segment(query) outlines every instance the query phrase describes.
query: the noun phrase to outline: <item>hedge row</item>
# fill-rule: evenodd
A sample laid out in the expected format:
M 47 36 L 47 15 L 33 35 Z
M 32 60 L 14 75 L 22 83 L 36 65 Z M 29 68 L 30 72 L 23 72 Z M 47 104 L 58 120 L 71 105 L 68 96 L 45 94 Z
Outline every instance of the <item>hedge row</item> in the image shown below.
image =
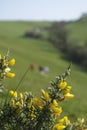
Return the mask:
M 72 43 L 72 40 L 70 44 L 68 41 L 68 34 L 69 32 L 66 28 L 66 23 L 64 22 L 54 22 L 51 27 L 49 33 L 49 39 L 53 45 L 55 47 L 59 50 L 63 52 L 64 53 L 64 57 L 68 60 L 80 65 L 81 66 L 86 69 L 87 69 L 87 44 L 84 45 L 86 46 L 80 47 L 82 46 L 78 46 Z

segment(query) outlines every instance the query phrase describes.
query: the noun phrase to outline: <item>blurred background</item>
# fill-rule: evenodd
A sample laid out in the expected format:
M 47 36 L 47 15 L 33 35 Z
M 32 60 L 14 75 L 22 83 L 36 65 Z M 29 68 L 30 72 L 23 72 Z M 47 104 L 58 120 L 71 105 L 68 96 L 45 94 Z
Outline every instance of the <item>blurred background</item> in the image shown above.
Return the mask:
M 61 104 L 63 107 L 63 111 L 64 115 L 68 115 L 70 118 L 75 119 L 78 117 L 86 117 L 87 107 L 87 102 L 86 104 L 87 96 L 87 0 L 78 1 L 80 0 L 71 0 L 73 1 L 68 0 L 64 1 L 64 0 L 58 1 L 60 0 L 4 0 L 2 1 L 0 0 L 0 53 L 4 56 L 9 48 L 10 52 L 10 58 L 14 57 L 16 60 L 16 64 L 12 71 L 16 73 L 16 77 L 13 79 L 6 79 L 5 84 L 5 89 L 11 89 L 15 88 L 21 79 L 28 67 L 29 71 L 24 78 L 17 91 L 32 91 L 35 95 L 39 95 L 39 92 L 41 88 L 47 89 L 50 85 L 50 80 L 55 80 L 55 76 L 64 72 L 72 61 L 71 71 L 72 69 L 71 74 L 68 79 L 68 84 L 73 86 L 72 93 L 75 94 L 75 98 L 69 101 L 66 101 Z M 3 96 L 3 92 L 0 96 L 1 97 Z

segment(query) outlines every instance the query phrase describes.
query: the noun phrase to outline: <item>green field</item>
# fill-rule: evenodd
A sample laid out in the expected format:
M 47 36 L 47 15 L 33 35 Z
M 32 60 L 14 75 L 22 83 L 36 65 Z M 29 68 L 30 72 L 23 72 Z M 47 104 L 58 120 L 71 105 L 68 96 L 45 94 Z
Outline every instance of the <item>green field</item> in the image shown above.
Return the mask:
M 13 79 L 6 79 L 6 89 L 13 89 L 16 87 L 24 73 L 31 63 L 34 63 L 35 65 L 35 69 L 33 72 L 29 70 L 29 71 L 20 85 L 20 88 L 19 86 L 18 91 L 23 91 L 21 92 L 28 91 L 32 91 L 34 94 L 39 95 L 39 92 L 41 88 L 47 89 L 48 86 L 49 88 L 50 83 L 48 83 L 52 80 L 55 80 L 55 76 L 58 74 L 62 74 L 66 69 L 70 63 L 61 58 L 61 56 L 62 54 L 55 49 L 49 42 L 45 40 L 35 39 L 26 39 L 22 37 L 22 36 L 26 30 L 32 29 L 33 27 L 40 26 L 46 26 L 52 24 L 49 22 L 23 22 L 19 21 L 17 22 L 0 22 L 0 53 L 4 55 L 7 51 L 8 47 L 10 50 L 10 57 L 14 57 L 16 59 L 16 63 L 15 67 L 12 68 L 12 71 L 16 73 L 16 77 Z M 72 70 L 71 75 L 68 79 L 68 84 L 73 86 L 72 91 L 75 95 L 75 98 L 68 101 L 66 101 L 62 103 L 64 115 L 69 115 L 69 117 L 74 118 L 80 117 L 84 117 L 86 118 L 87 105 L 86 101 L 87 97 L 87 73 L 82 71 L 80 67 L 73 64 L 72 65 Z M 81 27 L 80 22 L 75 23 L 69 24 L 68 28 L 72 30 L 72 35 L 70 35 L 70 38 L 74 39 L 76 37 L 78 40 L 78 42 L 81 41 L 80 44 L 81 44 L 85 43 L 82 40 L 84 39 L 85 42 L 86 38 L 86 30 L 85 26 L 87 27 L 86 23 L 82 26 Z M 45 77 L 39 74 L 38 67 L 39 65 L 48 66 L 50 70 L 48 76 Z M 80 29 L 84 29 L 84 34 L 78 34 L 79 31 L 78 28 Z M 75 25 L 77 27 L 76 30 L 74 30 Z M 74 31 L 76 32 L 74 33 L 73 33 Z M 3 96 L 3 94 L 0 95 Z M 77 25 L 78 23 L 78 27 Z

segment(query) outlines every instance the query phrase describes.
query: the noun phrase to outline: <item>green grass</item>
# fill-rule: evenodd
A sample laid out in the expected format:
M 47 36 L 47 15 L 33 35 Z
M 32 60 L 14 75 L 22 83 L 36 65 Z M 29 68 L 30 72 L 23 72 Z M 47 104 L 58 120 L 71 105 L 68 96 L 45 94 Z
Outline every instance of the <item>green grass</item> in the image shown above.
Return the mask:
M 55 49 L 53 47 L 50 43 L 45 40 L 27 39 L 21 37 L 24 33 L 24 32 L 30 28 L 32 28 L 38 26 L 50 25 L 52 23 L 44 22 L 0 22 L 0 53 L 4 55 L 9 47 L 10 51 L 10 57 L 14 57 L 16 59 L 16 63 L 15 67 L 12 68 L 12 71 L 16 73 L 16 77 L 13 79 L 6 79 L 5 84 L 6 82 L 6 89 L 13 89 L 16 87 L 24 73 L 31 63 L 34 63 L 35 65 L 35 69 L 32 73 L 32 71 L 29 71 L 20 85 L 20 86 L 18 89 L 18 91 L 23 91 L 21 92 L 28 91 L 32 91 L 35 95 L 39 95 L 39 92 L 41 88 L 47 89 L 48 86 L 49 88 L 50 83 L 49 83 L 51 80 L 55 80 L 55 76 L 58 74 L 61 74 L 65 71 L 69 64 L 70 63 L 61 58 L 61 53 L 59 52 Z M 64 101 L 66 102 L 60 104 L 64 107 L 63 108 L 64 114 L 69 115 L 71 118 L 82 117 L 82 116 L 86 118 L 87 102 L 86 104 L 87 94 L 87 73 L 83 72 L 80 68 L 79 66 L 75 66 L 73 63 L 72 67 L 72 71 L 71 75 L 68 79 L 68 84 L 73 86 L 72 91 L 75 95 L 75 98 L 69 101 Z M 45 77 L 39 74 L 38 67 L 39 65 L 48 66 L 50 70 L 49 75 Z M 4 94 L 0 95 L 3 96 L 3 95 Z

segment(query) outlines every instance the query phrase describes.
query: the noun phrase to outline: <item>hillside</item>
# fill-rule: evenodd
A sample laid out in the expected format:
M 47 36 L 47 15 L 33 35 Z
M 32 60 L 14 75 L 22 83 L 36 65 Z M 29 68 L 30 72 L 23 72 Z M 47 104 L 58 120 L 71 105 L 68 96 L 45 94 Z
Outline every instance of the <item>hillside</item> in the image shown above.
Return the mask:
M 86 44 L 87 42 L 87 16 L 83 17 L 76 21 L 72 22 L 71 21 L 68 25 L 67 23 L 67 27 L 69 30 L 69 41 L 72 41 L 74 45 L 75 44 L 80 45 L 82 46 Z
M 6 82 L 7 86 L 5 87 L 8 89 L 12 89 L 16 87 L 24 73 L 31 63 L 34 63 L 35 65 L 35 69 L 33 72 L 31 71 L 28 72 L 18 90 L 19 91 L 31 91 L 38 95 L 39 94 L 39 90 L 42 88 L 46 89 L 50 84 L 49 83 L 50 80 L 55 80 L 55 76 L 64 72 L 67 67 L 68 67 L 69 63 L 61 58 L 61 56 L 62 54 L 55 49 L 48 41 L 39 39 L 31 39 L 33 38 L 27 39 L 22 37 L 22 36 L 26 30 L 30 29 L 37 26 L 46 26 L 52 23 L 47 22 L 22 22 L 18 21 L 20 22 L 0 22 L 0 53 L 4 55 L 9 47 L 10 51 L 10 56 L 15 58 L 16 60 L 16 64 L 14 68 L 11 70 L 14 71 L 16 73 L 16 77 L 14 79 L 10 79 L 10 82 L 7 78 Z M 82 116 L 86 117 L 85 112 L 86 114 L 86 110 L 87 104 L 86 105 L 87 92 L 86 82 L 87 84 L 87 73 L 86 73 L 79 69 L 81 68 L 77 66 L 76 67 L 73 63 L 72 67 L 72 71 L 71 75 L 68 80 L 68 84 L 73 86 L 72 91 L 75 95 L 75 98 L 70 101 L 65 101 L 64 105 L 63 103 L 65 114 L 69 114 L 70 116 L 74 118 L 78 117 L 82 117 Z M 40 74 L 38 71 L 38 67 L 39 65 L 48 66 L 50 70 L 49 73 L 49 75 L 45 77 L 41 75 Z M 74 33 L 74 26 L 75 28 L 77 23 L 72 23 L 74 24 L 70 24 L 69 27 Z M 79 22 L 78 27 L 79 28 L 80 27 Z M 75 30 L 78 32 L 80 32 L 76 30 L 78 29 Z M 3 96 L 3 95 L 4 94 L 0 95 Z M 80 100 L 80 104 L 79 102 Z

